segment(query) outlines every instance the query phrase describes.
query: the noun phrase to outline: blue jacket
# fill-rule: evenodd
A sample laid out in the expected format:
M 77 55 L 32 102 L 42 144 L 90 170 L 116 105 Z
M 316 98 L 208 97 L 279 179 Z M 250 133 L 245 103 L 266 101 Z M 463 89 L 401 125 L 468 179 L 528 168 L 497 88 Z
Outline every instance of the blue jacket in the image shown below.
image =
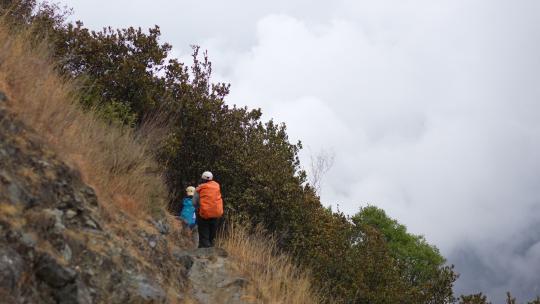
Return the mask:
M 195 209 L 193 205 L 192 196 L 188 196 L 183 199 L 182 208 L 180 215 L 180 216 L 188 225 L 192 225 L 196 223 L 195 216 Z

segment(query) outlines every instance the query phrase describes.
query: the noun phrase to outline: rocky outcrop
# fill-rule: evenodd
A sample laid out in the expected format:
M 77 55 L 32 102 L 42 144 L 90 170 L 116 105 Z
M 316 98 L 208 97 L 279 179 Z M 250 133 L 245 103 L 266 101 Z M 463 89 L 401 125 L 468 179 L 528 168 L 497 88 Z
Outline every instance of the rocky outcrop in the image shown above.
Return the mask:
M 163 279 L 151 265 L 147 265 L 120 242 L 120 237 L 105 229 L 94 190 L 82 182 L 80 175 L 57 158 L 36 135 L 29 131 L 8 112 L 5 106 L 5 96 L 0 94 L 0 296 L 2 303 L 165 303 L 168 296 L 161 283 Z M 166 245 L 156 228 L 157 235 L 153 236 L 154 249 L 142 238 L 140 242 L 146 250 L 161 250 L 160 259 L 171 260 L 165 252 Z M 158 228 L 163 233 L 168 233 L 168 227 L 161 221 Z M 186 279 L 180 273 L 174 279 L 181 283 Z M 175 262 L 174 267 L 184 267 Z
M 173 254 L 174 258 L 188 270 L 187 276 L 191 285 L 190 294 L 191 298 L 201 303 L 226 303 L 237 304 L 252 303 L 245 295 L 245 289 L 250 283 L 246 278 L 232 275 L 234 266 L 227 257 L 228 255 L 226 251 L 220 248 L 201 248 L 196 250 L 175 252 Z

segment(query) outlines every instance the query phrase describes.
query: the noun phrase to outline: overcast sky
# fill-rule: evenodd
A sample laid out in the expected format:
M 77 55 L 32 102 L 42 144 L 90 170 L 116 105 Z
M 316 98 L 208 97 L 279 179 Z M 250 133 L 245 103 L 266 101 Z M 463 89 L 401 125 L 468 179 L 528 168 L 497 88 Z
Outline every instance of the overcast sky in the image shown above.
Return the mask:
M 256 1 L 87 0 L 63 1 L 74 10 L 74 18 L 81 19 L 90 28 L 161 25 L 164 40 L 173 44 L 175 57 L 188 58 L 191 44 L 198 44 L 209 51 L 217 80 L 231 82 L 232 90 L 227 103 L 262 108 L 266 118 L 286 122 L 292 139 L 301 139 L 306 148 L 302 154 L 303 164 L 308 167 L 310 155 L 325 150 L 335 154 L 335 163 L 323 182 L 322 200 L 350 214 L 369 203 L 380 206 L 415 233 L 425 235 L 429 242 L 437 245 L 462 275 L 456 287 L 458 292 L 487 291 L 495 303 L 500 303 L 506 289 L 529 299 L 540 292 L 540 1 L 455 0 L 441 1 L 428 0 L 318 1 L 296 0 Z

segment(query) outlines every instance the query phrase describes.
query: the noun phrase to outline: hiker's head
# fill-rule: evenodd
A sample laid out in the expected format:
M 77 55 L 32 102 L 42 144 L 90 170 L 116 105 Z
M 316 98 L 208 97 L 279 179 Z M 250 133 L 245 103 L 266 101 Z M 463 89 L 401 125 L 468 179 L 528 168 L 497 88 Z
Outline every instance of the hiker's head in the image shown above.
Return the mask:
M 213 174 L 211 173 L 212 172 L 206 171 L 202 173 L 201 179 L 203 182 L 207 182 L 213 180 Z
M 195 188 L 192 186 L 190 186 L 186 188 L 186 194 L 189 196 L 193 196 L 195 192 Z

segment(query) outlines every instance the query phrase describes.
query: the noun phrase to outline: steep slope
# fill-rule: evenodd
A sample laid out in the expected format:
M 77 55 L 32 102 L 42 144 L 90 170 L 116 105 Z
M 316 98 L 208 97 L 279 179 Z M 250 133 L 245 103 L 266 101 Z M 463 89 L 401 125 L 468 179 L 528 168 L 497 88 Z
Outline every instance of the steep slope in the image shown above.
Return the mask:
M 161 303 L 181 301 L 192 301 L 202 303 L 248 303 L 241 300 L 251 298 L 243 295 L 243 289 L 250 283 L 247 279 L 235 276 L 226 252 L 220 249 L 187 250 L 169 245 L 167 238 L 170 229 L 165 222 L 154 222 L 144 230 L 133 224 L 132 229 L 139 232 L 128 236 L 119 234 L 120 230 L 110 227 L 100 214 L 98 199 L 93 189 L 82 181 L 79 173 L 66 165 L 46 146 L 40 138 L 15 119 L 6 109 L 5 100 L 0 105 L 0 199 L 0 294 L 8 303 Z M 143 257 L 145 251 L 151 251 L 154 260 Z M 176 291 L 166 288 L 179 287 Z M 132 248 L 135 242 L 137 249 Z
M 154 275 L 153 265 L 147 265 L 133 255 L 116 235 L 103 229 L 103 221 L 98 211 L 98 202 L 94 190 L 82 182 L 79 174 L 57 158 L 54 153 L 46 148 L 43 142 L 12 117 L 3 105 L 0 109 L 0 214 L 0 244 L 0 285 L 4 298 L 13 302 L 48 303 L 83 303 L 106 302 L 115 303 L 136 302 L 164 302 L 167 294 L 158 283 L 163 279 Z M 148 237 L 159 246 L 167 246 L 158 233 Z M 179 282 L 185 282 L 185 275 L 179 270 L 177 278 Z

